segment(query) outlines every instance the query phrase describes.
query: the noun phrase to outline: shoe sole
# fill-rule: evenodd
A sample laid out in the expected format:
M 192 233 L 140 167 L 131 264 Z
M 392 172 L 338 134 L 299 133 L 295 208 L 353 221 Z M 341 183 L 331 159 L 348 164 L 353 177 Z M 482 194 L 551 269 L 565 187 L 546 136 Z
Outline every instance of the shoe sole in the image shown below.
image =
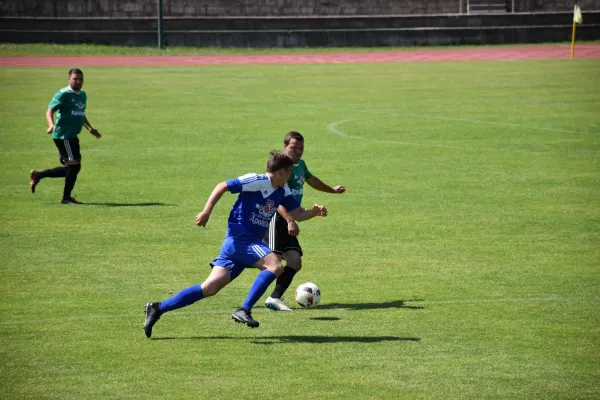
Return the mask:
M 268 308 L 275 311 L 281 311 L 285 312 L 294 311 L 291 309 L 282 309 L 276 308 L 278 307 L 274 305 L 269 303 L 265 303 L 267 308 Z
M 259 327 L 259 323 L 257 321 L 256 325 L 252 325 L 248 323 L 237 318 L 236 316 L 232 315 L 232 318 L 236 323 L 240 323 L 245 324 L 249 327 L 253 329 Z
M 68 204 L 79 205 L 83 205 L 84 203 L 76 201 L 75 202 L 71 201 L 63 201 L 65 200 L 61 201 L 61 204 Z
M 146 333 L 147 338 L 150 338 L 152 334 L 152 330 L 153 326 L 158 320 L 158 318 L 147 330 L 147 326 L 146 322 L 148 321 L 148 310 L 149 306 L 147 305 L 144 306 L 144 311 L 146 319 L 143 327 L 144 329 L 145 335 Z

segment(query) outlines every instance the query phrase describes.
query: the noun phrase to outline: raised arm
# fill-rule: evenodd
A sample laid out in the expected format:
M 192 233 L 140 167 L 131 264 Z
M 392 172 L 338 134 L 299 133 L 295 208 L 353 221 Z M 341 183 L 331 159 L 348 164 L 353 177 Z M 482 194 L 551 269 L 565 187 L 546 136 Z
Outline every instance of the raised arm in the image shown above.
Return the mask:
M 86 115 L 84 115 L 84 122 L 83 124 L 86 129 L 93 135 L 98 139 L 102 138 L 101 137 L 101 135 L 99 131 L 92 127 Z
M 299 221 L 305 221 L 313 218 L 317 216 L 321 216 L 323 217 L 327 216 L 327 210 L 325 206 L 314 204 L 311 209 L 307 209 L 300 207 L 298 207 L 290 211 L 289 213 L 293 218 L 294 220 Z
M 208 199 L 206 204 L 204 208 L 196 217 L 196 224 L 199 226 L 206 226 L 213 208 L 225 192 L 229 190 L 226 182 L 222 182 L 217 184 Z
M 345 187 L 340 185 L 339 186 L 331 187 L 323 182 L 317 177 L 313 175 L 309 178 L 306 179 L 306 182 L 312 187 L 317 190 L 328 193 L 336 193 L 340 194 L 345 192 Z

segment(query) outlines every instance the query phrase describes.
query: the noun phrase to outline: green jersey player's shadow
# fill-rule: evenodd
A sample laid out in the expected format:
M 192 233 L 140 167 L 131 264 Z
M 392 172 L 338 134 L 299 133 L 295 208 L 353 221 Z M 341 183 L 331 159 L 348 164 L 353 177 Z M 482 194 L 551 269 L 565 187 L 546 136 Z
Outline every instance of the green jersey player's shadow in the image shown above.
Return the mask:
M 101 203 L 93 203 L 87 202 L 83 204 L 86 205 L 102 206 L 113 207 L 138 207 L 161 206 L 175 206 L 175 204 L 170 204 L 158 202 L 131 203 L 116 203 L 111 202 Z
M 199 336 L 189 337 L 154 337 L 150 340 L 250 340 L 251 343 L 266 345 L 288 343 L 342 343 L 346 342 L 369 343 L 388 341 L 407 341 L 418 342 L 422 339 L 415 337 L 381 336 L 344 336 L 306 335 L 284 335 L 280 336 L 249 337 L 227 336 L 209 336 L 203 337 Z
M 302 342 L 303 343 L 345 343 L 349 342 L 362 343 L 371 343 L 389 341 L 406 341 L 419 342 L 421 338 L 411 337 L 385 336 L 328 336 L 316 335 L 312 336 L 306 335 L 287 335 L 285 336 L 274 336 L 270 337 L 254 338 L 256 340 L 251 340 L 251 343 L 256 344 L 271 345 L 271 344 L 294 343 Z
M 411 309 L 415 310 L 419 309 L 423 309 L 426 307 L 420 306 L 405 305 L 406 302 L 420 301 L 418 300 L 397 300 L 395 301 L 384 302 L 378 303 L 334 303 L 320 304 L 314 307 L 314 310 L 325 309 L 341 309 L 354 310 L 375 309 L 394 308 Z

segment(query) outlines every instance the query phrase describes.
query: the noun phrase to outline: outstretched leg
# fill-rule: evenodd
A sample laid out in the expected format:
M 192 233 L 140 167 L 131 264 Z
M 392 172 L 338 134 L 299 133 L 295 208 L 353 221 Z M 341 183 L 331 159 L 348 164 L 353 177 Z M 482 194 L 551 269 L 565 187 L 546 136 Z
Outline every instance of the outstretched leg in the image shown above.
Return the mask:
M 30 173 L 30 187 L 31 193 L 35 193 L 36 187 L 42 178 L 62 178 L 66 177 L 67 168 L 63 166 L 61 167 L 57 167 L 52 169 L 48 169 L 43 171 L 31 170 Z
M 151 337 L 153 327 L 164 313 L 188 306 L 206 297 L 214 296 L 217 293 L 231 281 L 230 269 L 218 266 L 214 266 L 208 278 L 200 285 L 194 285 L 183 290 L 174 296 L 161 302 L 153 302 L 145 304 L 146 319 L 144 325 L 144 330 L 147 337 Z

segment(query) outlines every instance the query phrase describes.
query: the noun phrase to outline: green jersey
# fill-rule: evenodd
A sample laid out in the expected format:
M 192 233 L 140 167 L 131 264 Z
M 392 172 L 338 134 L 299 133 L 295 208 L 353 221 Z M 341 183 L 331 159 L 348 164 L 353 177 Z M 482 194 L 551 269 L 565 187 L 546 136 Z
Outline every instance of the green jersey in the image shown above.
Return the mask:
M 75 137 L 81 132 L 84 120 L 87 97 L 86 93 L 82 90 L 76 92 L 69 86 L 56 92 L 48 107 L 57 113 L 55 125 L 55 129 L 52 135 L 53 139 L 67 139 Z
M 308 169 L 303 159 L 301 159 L 297 165 L 296 163 L 293 167 L 292 173 L 287 183 L 292 193 L 297 199 L 301 204 L 303 196 L 303 187 L 305 180 L 313 176 Z

